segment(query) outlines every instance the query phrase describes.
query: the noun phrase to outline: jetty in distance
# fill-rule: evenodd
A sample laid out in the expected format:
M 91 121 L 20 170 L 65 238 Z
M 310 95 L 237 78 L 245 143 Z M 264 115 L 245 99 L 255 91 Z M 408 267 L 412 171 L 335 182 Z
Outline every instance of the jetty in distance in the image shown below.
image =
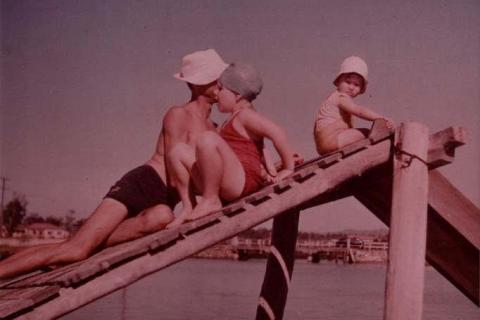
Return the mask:
M 300 237 L 296 243 L 295 254 L 295 259 L 306 259 L 310 262 L 314 263 L 318 263 L 322 261 L 333 261 L 336 263 L 387 263 L 388 259 L 388 234 L 385 230 L 384 234 L 376 235 L 366 234 L 362 235 L 341 233 L 329 235 L 330 236 L 317 234 L 313 237 Z M 268 230 L 264 237 L 258 237 L 247 234 L 242 234 L 222 242 L 199 253 L 194 257 L 198 258 L 243 260 L 268 258 L 272 246 L 270 233 Z

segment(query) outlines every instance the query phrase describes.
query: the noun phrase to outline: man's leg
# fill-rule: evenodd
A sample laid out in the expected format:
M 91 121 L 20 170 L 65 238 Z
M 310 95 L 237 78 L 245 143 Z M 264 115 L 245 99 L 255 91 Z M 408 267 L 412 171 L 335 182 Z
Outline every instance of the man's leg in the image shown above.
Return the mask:
M 195 204 L 195 198 L 192 191 L 191 180 L 191 170 L 195 160 L 195 150 L 190 146 L 183 143 L 179 143 L 175 145 L 167 156 L 168 166 L 170 170 L 171 182 L 176 189 L 182 203 L 182 208 L 175 221 L 168 226 L 169 229 L 179 225 L 190 215 Z
M 170 223 L 174 220 L 174 216 L 170 207 L 164 204 L 160 204 L 143 211 L 135 217 L 129 218 L 120 223 L 120 224 L 107 239 L 106 246 L 111 246 L 119 243 L 138 238 L 143 236 L 165 228 Z
M 95 249 L 102 244 L 127 215 L 127 210 L 125 206 L 116 200 L 105 198 L 73 237 L 65 242 L 60 244 L 45 245 L 32 247 L 22 251 L 0 262 L 0 278 L 5 278 L 32 271 L 39 268 L 51 265 L 76 262 L 85 259 L 94 252 Z

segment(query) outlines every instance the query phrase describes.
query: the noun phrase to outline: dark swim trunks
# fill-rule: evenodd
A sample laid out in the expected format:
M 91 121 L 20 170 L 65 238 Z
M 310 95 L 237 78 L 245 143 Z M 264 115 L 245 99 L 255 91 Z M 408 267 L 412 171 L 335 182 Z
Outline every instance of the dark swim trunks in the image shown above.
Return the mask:
M 169 194 L 169 189 L 153 167 L 146 165 L 142 165 L 128 172 L 118 181 L 111 187 L 105 198 L 115 199 L 126 206 L 128 210 L 128 215 L 131 217 L 150 207 L 160 204 L 164 204 L 172 208 L 174 207 Z

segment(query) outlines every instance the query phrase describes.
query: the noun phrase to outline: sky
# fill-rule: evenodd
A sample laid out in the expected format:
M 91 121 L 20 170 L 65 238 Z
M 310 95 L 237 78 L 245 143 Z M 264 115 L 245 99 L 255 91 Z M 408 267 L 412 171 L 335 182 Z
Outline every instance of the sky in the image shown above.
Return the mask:
M 226 62 L 241 61 L 254 64 L 263 76 L 264 90 L 255 103 L 258 110 L 285 128 L 292 145 L 307 159 L 315 156 L 312 131 L 315 114 L 320 104 L 334 88 L 332 84 L 341 62 L 346 56 L 357 55 L 365 59 L 369 67 L 369 84 L 366 93 L 358 98 L 358 102 L 394 119 L 396 123 L 414 121 L 426 124 L 432 133 L 453 126 L 463 126 L 469 134 L 469 142 L 457 150 L 455 162 L 439 170 L 458 188 L 478 206 L 480 202 L 480 143 L 480 2 L 476 0 L 442 1 L 376 1 L 204 1 L 48 0 L 38 1 L 2 0 L 1 7 L 0 175 L 7 178 L 5 196 L 6 202 L 16 193 L 26 195 L 29 212 L 62 217 L 71 210 L 75 210 L 77 218 L 87 217 L 98 204 L 113 183 L 127 171 L 145 162 L 152 154 L 164 114 L 170 106 L 183 104 L 190 98 L 186 85 L 171 76 L 179 70 L 182 56 L 194 51 L 215 48 Z M 325 232 L 349 229 L 377 229 L 385 226 L 354 199 L 345 199 L 306 211 L 301 217 L 300 230 Z M 224 116 L 215 111 L 212 118 L 220 122 Z

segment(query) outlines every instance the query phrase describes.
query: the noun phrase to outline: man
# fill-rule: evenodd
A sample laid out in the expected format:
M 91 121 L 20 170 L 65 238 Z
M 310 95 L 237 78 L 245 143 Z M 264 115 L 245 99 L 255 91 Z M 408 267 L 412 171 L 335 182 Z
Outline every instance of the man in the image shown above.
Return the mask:
M 103 244 L 112 245 L 139 237 L 146 234 L 163 229 L 168 224 L 173 221 L 172 209 L 174 204 L 167 185 L 168 179 L 165 156 L 177 142 L 193 144 L 198 134 L 206 130 L 214 130 L 214 126 L 209 118 L 212 106 L 216 101 L 217 80 L 227 65 L 213 49 L 198 51 L 183 57 L 181 72 L 175 75 L 176 78 L 186 82 L 191 91 L 191 100 L 183 106 L 176 106 L 169 109 L 164 117 L 162 130 L 159 136 L 154 154 L 145 164 L 132 170 L 125 175 L 112 187 L 100 204 L 73 237 L 64 243 L 37 246 L 26 249 L 0 262 L 0 279 L 31 271 L 44 266 L 76 262 L 87 258 Z

